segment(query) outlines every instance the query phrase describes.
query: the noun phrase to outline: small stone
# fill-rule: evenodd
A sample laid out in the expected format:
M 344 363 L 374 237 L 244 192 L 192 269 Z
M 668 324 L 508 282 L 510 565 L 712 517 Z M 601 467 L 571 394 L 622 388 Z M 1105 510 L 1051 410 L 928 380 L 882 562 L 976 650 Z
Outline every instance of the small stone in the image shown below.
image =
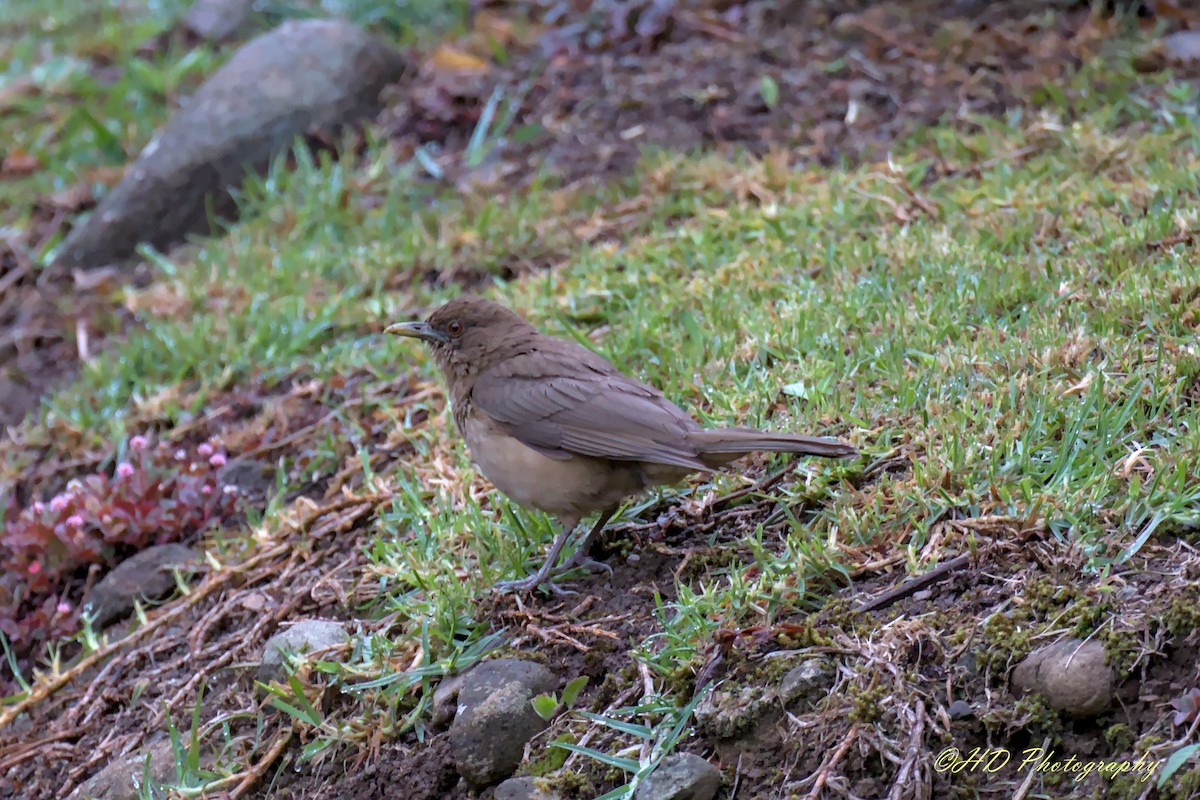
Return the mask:
M 322 620 L 304 620 L 283 631 L 275 634 L 265 644 L 259 668 L 259 680 L 265 682 L 282 679 L 286 675 L 285 654 L 289 652 L 300 654 L 311 653 L 344 644 L 349 637 L 343 625 L 337 622 Z
M 815 705 L 817 701 L 826 696 L 836 679 L 833 662 L 825 658 L 815 658 L 807 660 L 785 673 L 780 685 L 780 693 L 784 706 L 794 710 L 801 707 L 807 709 Z
M 86 603 L 94 617 L 94 626 L 104 627 L 113 621 L 129 614 L 137 601 L 156 600 L 169 593 L 176 587 L 175 569 L 187 574 L 200 566 L 200 557 L 193 549 L 179 544 L 166 544 L 149 547 L 122 562 L 95 585 Z
M 638 788 L 634 795 L 634 800 L 712 800 L 720 787 L 721 775 L 719 770 L 701 757 L 688 753 L 672 755 L 665 759 Z
M 1163 38 L 1163 44 L 1169 57 L 1177 61 L 1190 62 L 1200 61 L 1200 30 L 1188 30 L 1176 32 Z
M 141 789 L 144 781 L 147 755 L 149 758 L 149 774 L 155 783 L 166 783 L 176 778 L 176 767 L 173 749 L 169 739 L 162 739 L 154 743 L 127 755 L 110 760 L 105 767 L 82 784 L 69 796 L 69 800 L 137 800 L 143 796 Z
M 958 661 L 958 666 L 965 672 L 968 677 L 976 677 L 979 673 L 979 668 L 977 658 L 973 653 L 967 652 Z
M 698 729 L 705 734 L 720 739 L 732 739 L 748 733 L 755 725 L 777 702 L 776 694 L 772 688 L 753 685 L 723 687 L 707 693 L 695 709 L 695 718 Z
M 432 707 L 432 721 L 435 726 L 442 727 L 449 724 L 454 718 L 457 712 L 457 702 L 459 693 L 463 684 L 464 676 L 460 674 L 443 679 L 434 691 Z
M 222 41 L 246 33 L 256 25 L 252 15 L 255 0 L 195 0 L 183 19 L 184 26 L 193 33 L 208 41 Z
M 276 486 L 276 468 L 272 465 L 252 460 L 232 460 L 218 470 L 218 478 L 225 486 L 235 486 L 242 495 L 256 497 L 265 495 Z
M 951 719 L 957 720 L 971 718 L 974 714 L 974 710 L 970 703 L 960 699 L 952 702 L 948 708 L 947 712 Z
M 561 800 L 561 795 L 540 787 L 539 784 L 544 785 L 545 780 L 529 777 L 507 779 L 495 789 L 493 800 Z
M 498 659 L 480 664 L 465 675 L 458 696 L 458 710 L 449 732 L 453 760 L 459 773 L 468 783 L 477 788 L 485 787 L 510 776 L 521 762 L 527 742 L 546 727 L 546 722 L 533 710 L 532 701 L 535 696 L 554 690 L 557 683 L 553 675 L 542 665 L 517 659 Z
M 1116 676 L 1111 667 L 1106 664 L 1106 653 L 1102 643 L 1094 640 L 1067 639 L 1037 650 L 1024 659 L 1014 670 L 1012 680 L 1014 688 L 1026 692 L 1035 692 L 1044 696 L 1049 706 L 1054 709 L 1064 711 L 1073 717 L 1083 719 L 1097 716 L 1110 706 L 1114 692 Z

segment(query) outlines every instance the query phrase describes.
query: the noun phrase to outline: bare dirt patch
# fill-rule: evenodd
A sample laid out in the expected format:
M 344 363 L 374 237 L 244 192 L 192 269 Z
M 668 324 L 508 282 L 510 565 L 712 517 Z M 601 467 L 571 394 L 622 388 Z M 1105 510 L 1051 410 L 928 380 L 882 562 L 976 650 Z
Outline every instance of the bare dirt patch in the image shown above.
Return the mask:
M 1044 104 L 1054 95 L 1071 102 L 1070 75 L 1120 33 L 1122 22 L 1092 12 L 1082 3 L 1046 14 L 1045 4 L 787 2 L 623 3 L 549 3 L 487 1 L 475 35 L 460 45 L 476 62 L 432 56 L 382 120 L 404 152 L 421 143 L 438 143 L 447 172 L 462 185 L 505 190 L 547 166 L 566 181 L 609 177 L 629 171 L 646 146 L 678 151 L 788 151 L 796 161 L 851 164 L 884 157 L 894 145 L 923 127 L 941 122 L 971 128 L 977 119 Z M 479 167 L 467 168 L 462 157 L 492 94 L 518 104 L 511 130 L 521 131 Z M 486 62 L 498 39 L 507 49 L 508 61 L 501 67 Z

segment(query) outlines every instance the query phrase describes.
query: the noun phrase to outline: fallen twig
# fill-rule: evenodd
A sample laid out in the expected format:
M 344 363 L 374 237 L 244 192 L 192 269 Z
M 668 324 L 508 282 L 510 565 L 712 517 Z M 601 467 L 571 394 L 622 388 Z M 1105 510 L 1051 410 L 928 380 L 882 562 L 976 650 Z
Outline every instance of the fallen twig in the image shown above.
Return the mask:
M 862 612 L 874 611 L 892 604 L 915 593 L 923 588 L 939 581 L 971 562 L 972 553 L 964 553 L 943 563 L 926 573 L 909 579 L 899 585 L 880 593 L 871 599 L 860 604 L 856 610 Z

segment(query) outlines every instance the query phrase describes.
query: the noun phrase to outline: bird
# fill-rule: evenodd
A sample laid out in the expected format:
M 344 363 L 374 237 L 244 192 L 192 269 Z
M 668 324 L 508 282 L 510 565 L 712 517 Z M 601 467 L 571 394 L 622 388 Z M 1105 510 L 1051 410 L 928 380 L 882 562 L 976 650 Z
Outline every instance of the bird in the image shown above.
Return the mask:
M 519 314 L 494 301 L 465 293 L 433 310 L 424 321 L 399 322 L 385 327 L 386 334 L 419 339 L 428 346 L 446 384 L 452 415 L 478 469 L 502 493 L 522 507 L 540 510 L 557 518 L 561 526 L 538 570 L 524 579 L 496 582 L 494 590 L 519 592 L 545 585 L 553 594 L 570 594 L 552 580 L 578 567 L 612 569 L 588 558 L 588 546 L 626 499 L 655 486 L 675 484 L 694 473 L 709 473 L 751 452 L 764 451 L 843 459 L 856 457 L 857 448 L 838 439 L 771 432 L 742 427 L 706 429 L 658 389 L 625 374 L 605 358 L 576 342 L 542 333 Z M 560 554 L 574 529 L 593 512 L 599 515 L 568 561 L 557 567 Z

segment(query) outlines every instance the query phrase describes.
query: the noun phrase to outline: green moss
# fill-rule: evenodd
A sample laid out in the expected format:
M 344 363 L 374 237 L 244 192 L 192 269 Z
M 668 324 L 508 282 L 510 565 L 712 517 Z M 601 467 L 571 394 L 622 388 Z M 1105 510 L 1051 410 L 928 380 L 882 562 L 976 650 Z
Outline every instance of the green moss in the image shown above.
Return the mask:
M 1113 751 L 1118 753 L 1130 751 L 1134 743 L 1134 736 L 1131 727 L 1126 723 L 1117 723 L 1106 729 L 1104 734 L 1105 740 L 1109 745 Z
M 1194 633 L 1200 626 L 1200 587 L 1193 584 L 1183 586 L 1180 592 L 1172 601 L 1162 618 L 1167 630 L 1173 637 L 1182 638 Z
M 1124 679 L 1130 676 L 1133 667 L 1142 651 L 1143 647 L 1136 632 L 1129 629 L 1116 629 L 1106 628 L 1100 635 L 1100 639 L 1104 644 L 1108 662 L 1113 668 L 1117 674 L 1119 679 Z
M 1027 609 L 1021 608 L 1008 613 L 996 613 L 989 617 L 983 627 L 983 637 L 986 645 L 975 650 L 976 657 L 981 668 L 989 668 L 997 672 L 1001 672 L 1030 653 L 1033 649 L 1031 638 L 1035 632 L 1031 628 L 1030 614 Z
M 1048 707 L 1038 694 L 1028 694 L 1016 701 L 1011 707 L 997 706 L 981 717 L 981 722 L 994 735 L 1001 738 L 1008 738 L 1014 731 L 1020 731 L 1027 735 L 1031 740 L 1039 742 L 1048 736 L 1053 746 L 1061 741 L 1062 725 L 1059 713 Z
M 857 610 L 856 604 L 850 597 L 838 596 L 829 599 L 819 613 L 811 617 L 815 622 L 813 635 L 817 636 L 817 629 L 838 628 L 848 633 L 853 633 L 865 636 L 871 634 L 879 627 L 880 621 L 870 614 L 865 614 Z M 819 646 L 825 643 L 818 641 L 813 643 Z
M 689 580 L 704 577 L 707 573 L 725 568 L 738 561 L 738 554 L 735 547 L 721 547 L 703 551 L 689 560 L 685 568 L 680 574 L 680 580 Z
M 568 798 L 590 798 L 595 797 L 597 793 L 593 784 L 585 775 L 571 772 L 564 772 L 544 777 L 543 781 L 547 790 Z
M 871 724 L 878 721 L 882 716 L 885 705 L 884 701 L 888 697 L 889 691 L 886 686 L 877 686 L 858 693 L 851 697 L 852 708 L 849 717 L 852 722 Z
M 544 749 L 541 757 L 529 763 L 525 771 L 527 775 L 538 777 L 544 777 L 556 772 L 562 768 L 571 752 L 563 748 L 550 746 L 553 742 L 559 742 L 567 744 L 576 744 L 577 738 L 567 733 L 556 735 Z

